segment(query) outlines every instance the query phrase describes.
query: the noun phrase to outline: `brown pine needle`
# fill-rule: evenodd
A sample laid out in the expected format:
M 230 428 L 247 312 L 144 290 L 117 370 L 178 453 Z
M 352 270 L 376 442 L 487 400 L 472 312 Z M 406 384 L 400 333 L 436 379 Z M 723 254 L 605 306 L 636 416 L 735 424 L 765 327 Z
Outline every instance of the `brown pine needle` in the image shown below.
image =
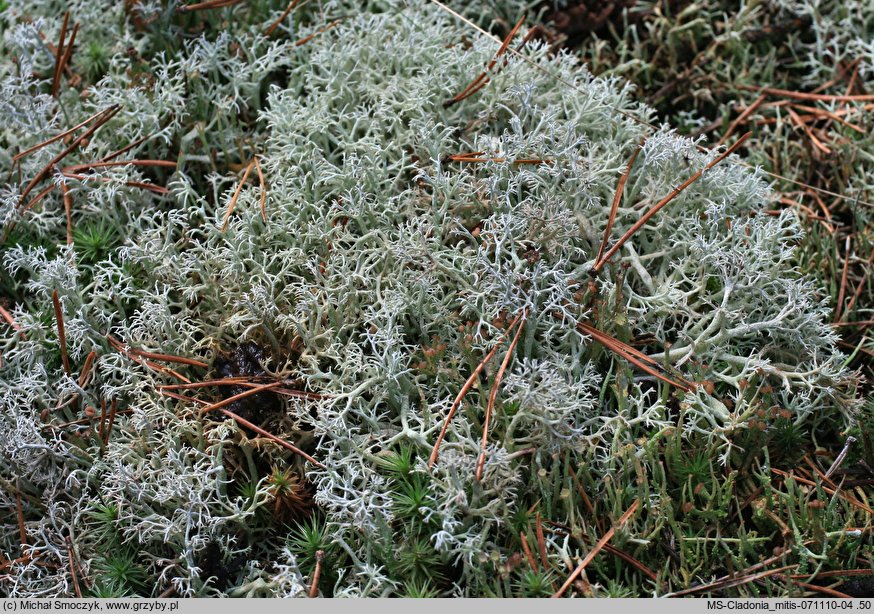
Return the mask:
M 654 571 L 630 555 L 623 551 L 608 544 L 605 544 L 604 549 L 607 552 L 625 561 L 633 566 L 649 578 L 654 582 L 658 583 L 658 574 Z
M 308 593 L 308 598 L 314 598 L 318 596 L 318 584 L 320 579 L 322 564 L 325 557 L 325 552 L 322 550 L 317 550 L 315 554 L 315 559 L 316 563 L 313 575 L 311 586 Z
M 766 99 L 766 95 L 760 95 L 757 99 L 740 114 L 730 125 L 726 132 L 715 145 L 718 147 L 723 145 L 734 132 Z
M 24 157 L 38 150 L 67 136 L 88 124 L 107 111 L 104 110 L 94 114 L 79 124 L 57 135 L 39 143 L 17 154 L 13 158 L 13 163 Z
M 59 42 L 56 49 L 55 65 L 52 84 L 51 93 L 52 97 L 56 97 L 59 85 L 61 65 L 64 53 L 64 47 L 66 36 L 66 31 L 69 20 L 69 12 L 66 12 L 62 24 L 59 36 Z
M 839 95 L 817 94 L 801 92 L 765 87 L 759 87 L 743 85 L 734 85 L 740 89 L 791 99 L 833 102 L 870 102 L 874 101 L 874 95 Z
M 74 139 L 61 153 L 56 156 L 34 177 L 21 194 L 20 199 L 20 203 L 24 203 L 29 194 L 49 173 L 61 160 L 78 147 L 81 142 L 92 135 L 99 128 L 106 123 L 117 114 L 121 107 L 117 104 L 110 107 L 97 116 L 92 125 L 83 133 Z
M 65 373 L 71 376 L 71 371 L 69 359 L 67 353 L 66 339 L 62 309 L 57 290 L 53 290 L 52 295 L 52 299 L 54 307 L 57 325 L 61 356 Z
M 127 347 L 120 341 L 108 334 L 107 339 L 113 347 L 125 355 L 129 357 L 133 356 L 142 358 L 167 362 L 171 362 L 204 368 L 210 367 L 207 363 L 188 358 L 159 353 L 151 352 L 131 347 Z
M 486 455 L 486 450 L 489 426 L 491 415 L 494 409 L 496 399 L 499 387 L 514 350 L 525 324 L 524 318 L 518 326 L 515 334 L 506 353 L 495 378 L 489 397 L 484 420 L 480 454 L 477 463 L 475 478 L 477 482 L 481 481 L 483 473 Z
M 60 81 L 71 57 L 75 41 L 79 28 L 78 22 L 74 27 L 68 42 L 65 47 L 63 57 L 62 57 L 56 73 L 57 82 L 53 84 L 53 96 L 56 98 L 60 88 Z
M 20 208 L 20 213 L 22 214 L 32 208 L 37 204 L 50 193 L 53 192 L 56 186 L 53 184 L 51 184 L 38 193 L 34 198 L 23 207 Z
M 828 587 L 802 582 L 784 574 L 776 574 L 775 577 L 779 579 L 787 581 L 799 587 L 809 591 L 844 599 L 852 599 L 853 597 L 847 594 Z
M 72 199 L 66 182 L 62 181 L 60 185 L 62 190 L 64 206 L 66 218 L 66 238 L 68 246 L 73 244 L 72 205 L 73 207 Z
M 539 567 L 536 560 L 533 555 L 527 540 L 527 536 L 524 532 L 520 532 L 520 538 L 522 546 L 523 551 L 530 567 L 535 573 L 539 573 Z
M 0 315 L 14 330 L 18 332 L 19 336 L 22 340 L 26 340 L 26 334 L 22 331 L 22 327 L 15 321 L 10 312 L 5 309 L 1 304 L 0 307 Z
M 342 19 L 338 19 L 333 22 L 323 27 L 309 35 L 298 40 L 294 44 L 295 47 L 304 45 L 312 40 L 317 36 L 329 30 L 334 28 L 339 25 L 342 21 Z
M 633 153 L 629 160 L 625 171 L 621 177 L 617 187 L 605 230 L 603 239 L 596 258 L 596 262 L 600 261 L 606 249 L 613 226 L 627 181 L 634 163 L 641 150 L 643 145 L 641 144 Z
M 143 166 L 176 167 L 178 162 L 170 160 L 144 160 L 134 159 L 136 160 L 118 161 L 102 161 L 68 166 L 61 169 L 65 172 L 73 172 L 95 168 L 102 168 L 120 166 Z
M 835 312 L 833 322 L 837 322 L 841 320 L 841 314 L 847 286 L 847 282 L 850 259 L 851 237 L 847 236 L 845 240 L 844 264 L 842 270 L 839 292 L 836 303 Z
M 848 494 L 826 486 L 820 485 L 823 491 L 831 495 L 838 495 L 850 504 L 867 513 L 874 515 L 874 510 Z M 806 485 L 816 487 L 817 485 L 814 481 L 780 470 L 772 468 L 772 472 L 785 478 L 789 478 Z
M 240 424 L 252 430 L 301 456 L 319 468 L 326 469 L 324 465 L 292 444 L 274 435 L 232 412 L 228 410 L 219 408 L 218 411 L 231 418 Z
M 587 566 L 612 538 L 617 528 L 621 528 L 630 518 L 635 512 L 640 504 L 640 500 L 636 500 L 620 518 L 615 525 L 608 530 L 604 535 L 595 545 L 586 557 L 572 573 L 558 591 L 551 596 L 554 598 L 561 597 L 585 569 Z
M 278 19 L 265 31 L 265 36 L 270 37 L 275 30 L 282 22 L 291 12 L 295 7 L 298 4 L 299 0 L 292 0 L 286 8 Z
M 793 123 L 800 128 L 801 128 L 815 148 L 822 152 L 825 155 L 829 155 L 832 153 L 830 149 L 818 139 L 810 128 L 791 107 L 786 107 L 787 111 Z
M 737 150 L 753 133 L 748 132 L 737 140 L 733 145 L 703 168 L 692 175 L 678 187 L 674 189 L 671 193 L 647 211 L 613 246 L 601 259 L 597 260 L 593 267 L 593 272 L 597 273 L 626 242 L 659 211 L 688 187 L 696 181 L 707 171 L 711 169 Z
M 653 359 L 634 348 L 585 323 L 577 323 L 578 329 L 591 337 L 605 347 L 624 358 L 642 370 L 668 384 L 687 392 L 693 391 L 697 384 L 682 378 L 675 380 L 670 378 L 656 369 L 661 367 Z
M 738 576 L 725 578 L 712 583 L 699 586 L 665 595 L 667 597 L 673 598 L 714 591 L 727 589 L 763 579 L 763 578 L 784 572 L 790 569 L 796 568 L 797 564 L 778 568 L 762 572 L 744 575 L 742 571 Z
M 99 162 L 107 162 L 112 160 L 120 155 L 126 153 L 144 142 L 153 136 L 151 134 L 142 137 L 133 142 L 126 146 L 100 159 Z
M 182 12 L 182 13 L 200 10 L 226 7 L 235 5 L 243 0 L 209 0 L 207 1 L 189 5 L 184 5 L 177 8 L 177 12 Z
M 272 382 L 272 383 L 261 385 L 255 388 L 250 389 L 238 394 L 234 395 L 216 403 L 211 404 L 201 409 L 200 413 L 202 414 L 228 406 L 241 399 L 269 390 L 282 386 L 284 382 Z
M 167 188 L 149 183 L 133 181 L 123 181 L 124 185 L 142 189 L 158 194 L 163 195 L 170 193 Z M 81 181 L 94 180 L 100 181 L 106 183 L 111 183 L 116 180 L 114 178 L 95 175 L 88 175 L 62 172 L 64 177 Z
M 244 377 L 229 377 L 216 380 L 211 380 L 199 382 L 180 384 L 171 384 L 157 386 L 161 390 L 167 390 L 190 389 L 215 386 L 218 385 L 239 385 L 247 383 L 247 379 Z
M 447 108 L 469 97 L 478 91 L 489 82 L 488 72 L 492 70 L 496 64 L 498 59 L 506 52 L 512 40 L 516 35 L 524 22 L 525 16 L 523 15 L 505 38 L 496 54 L 488 64 L 485 70 L 478 75 L 464 90 L 445 103 L 443 106 Z
M 257 156 L 254 157 L 255 167 L 259 180 L 260 192 L 261 190 L 259 205 L 263 221 L 267 224 L 266 203 L 267 192 L 265 179 Z
M 431 469 L 436 461 L 439 454 L 439 449 L 442 442 L 446 435 L 450 423 L 465 396 L 473 385 L 478 375 L 494 355 L 498 348 L 506 338 L 508 333 L 518 322 L 522 318 L 523 314 L 521 312 L 505 331 L 495 346 L 480 362 L 468 378 L 455 399 L 448 413 L 443 426 L 437 438 L 428 462 L 428 468 Z
M 242 188 L 255 164 L 255 159 L 253 158 L 246 167 L 242 178 L 237 187 L 229 203 L 228 208 L 224 217 L 221 229 L 221 232 L 225 232 L 231 215 L 242 190 Z
M 856 124 L 846 121 L 838 114 L 825 109 L 821 109 L 804 105 L 794 104 L 795 108 L 817 116 L 824 116 L 837 122 L 862 134 L 867 134 L 867 132 L 861 127 Z

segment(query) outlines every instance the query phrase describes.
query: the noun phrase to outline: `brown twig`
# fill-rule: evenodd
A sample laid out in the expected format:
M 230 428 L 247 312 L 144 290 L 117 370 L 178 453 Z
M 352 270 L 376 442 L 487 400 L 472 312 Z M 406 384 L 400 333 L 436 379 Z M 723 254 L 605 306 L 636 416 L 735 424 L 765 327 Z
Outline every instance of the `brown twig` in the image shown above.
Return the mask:
M 494 355 L 500 345 L 506 338 L 509 332 L 524 315 L 521 311 L 503 334 L 495 345 L 480 362 L 468 378 L 455 399 L 445 419 L 444 424 L 437 438 L 428 462 L 428 469 L 432 468 L 438 457 L 440 445 L 445 437 L 450 423 L 465 396 L 473 385 L 478 375 Z
M 281 23 L 291 12 L 295 7 L 298 4 L 299 0 L 292 0 L 277 20 L 272 24 L 268 28 L 265 32 L 265 36 L 270 37 L 275 30 Z
M 255 162 L 254 157 L 246 167 L 242 178 L 237 187 L 229 203 L 228 208 L 224 217 L 221 229 L 221 233 L 226 231 L 229 222 L 229 219 L 233 211 L 242 189 L 250 173 L 254 166 Z
M 571 574 L 558 591 L 551 596 L 554 598 L 561 597 L 586 568 L 586 567 L 604 547 L 613 536 L 617 528 L 621 528 L 630 518 L 639 507 L 640 501 L 637 499 L 619 519 L 615 525 L 609 529 L 599 541 L 595 545 L 585 558 Z
M 508 348 L 504 358 L 497 373 L 490 393 L 484 418 L 483 431 L 480 448 L 481 449 L 476 468 L 475 478 L 477 482 L 481 481 L 484 468 L 489 425 L 499 388 L 505 372 L 526 321 L 522 319 L 519 324 L 516 332 Z
M 66 340 L 62 308 L 57 290 L 53 290 L 52 295 L 52 299 L 54 307 L 56 319 L 60 349 L 63 366 L 66 374 L 71 376 L 71 371 L 70 364 L 67 352 Z
M 647 211 L 613 246 L 602 258 L 596 261 L 592 269 L 593 273 L 597 273 L 624 244 L 653 216 L 699 178 L 707 171 L 722 161 L 737 149 L 753 134 L 749 132 L 744 135 L 723 153 L 691 176 L 662 200 Z

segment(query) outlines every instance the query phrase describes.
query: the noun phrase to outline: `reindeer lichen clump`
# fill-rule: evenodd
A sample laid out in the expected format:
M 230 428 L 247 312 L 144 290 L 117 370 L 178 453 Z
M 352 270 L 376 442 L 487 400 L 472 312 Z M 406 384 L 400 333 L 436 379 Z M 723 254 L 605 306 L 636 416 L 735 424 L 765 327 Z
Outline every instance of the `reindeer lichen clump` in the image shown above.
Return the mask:
M 19 159 L 2 193 L 4 288 L 15 299 L 3 348 L 0 447 L 0 510 L 9 511 L 0 525 L 2 591 L 9 596 L 59 595 L 71 591 L 70 565 L 77 564 L 91 594 L 302 595 L 317 592 L 341 596 L 542 594 L 556 583 L 550 571 L 512 582 L 530 507 L 539 500 L 560 525 L 579 516 L 568 466 L 596 489 L 613 489 L 609 478 L 617 458 L 635 459 L 643 477 L 648 444 L 671 433 L 709 445 L 727 467 L 737 462 L 738 438 L 762 425 L 761 410 L 780 406 L 797 425 L 850 415 L 854 378 L 845 370 L 815 288 L 793 269 L 793 245 L 801 231 L 791 215 L 765 216 L 769 188 L 756 172 L 706 150 L 666 128 L 650 129 L 651 113 L 620 80 L 595 78 L 568 55 L 553 56 L 534 40 L 494 61 L 496 46 L 488 40 L 462 42 L 456 21 L 433 6 L 414 4 L 270 37 L 263 32 L 278 16 L 200 34 L 176 48 L 130 22 L 131 53 L 112 53 L 85 97 L 64 84 L 52 102 L 50 59 L 40 52 L 40 34 L 60 27 L 56 15 L 18 26 L 5 37 L 21 68 L 2 67 L 5 159 L 95 114 L 106 123 L 60 161 L 61 140 Z M 581 546 L 556 532 L 543 539 L 543 563 L 568 573 Z M 645 212 L 706 166 L 706 171 L 611 251 L 613 244 Z M 244 368 L 216 373 L 217 359 L 253 346 Z M 41 172 L 40 189 L 59 185 L 31 207 L 23 193 Z M 165 160 L 174 166 L 94 165 L 106 160 Z M 470 96 L 457 96 L 488 65 L 486 83 Z M 154 24 L 178 18 L 154 5 Z M 57 166 L 88 165 L 84 179 Z M 641 506 L 667 506 L 657 492 Z M 246 419 L 231 408 L 249 398 Z M 610 213 L 620 178 L 625 189 Z M 623 510 L 638 494 L 628 486 Z

